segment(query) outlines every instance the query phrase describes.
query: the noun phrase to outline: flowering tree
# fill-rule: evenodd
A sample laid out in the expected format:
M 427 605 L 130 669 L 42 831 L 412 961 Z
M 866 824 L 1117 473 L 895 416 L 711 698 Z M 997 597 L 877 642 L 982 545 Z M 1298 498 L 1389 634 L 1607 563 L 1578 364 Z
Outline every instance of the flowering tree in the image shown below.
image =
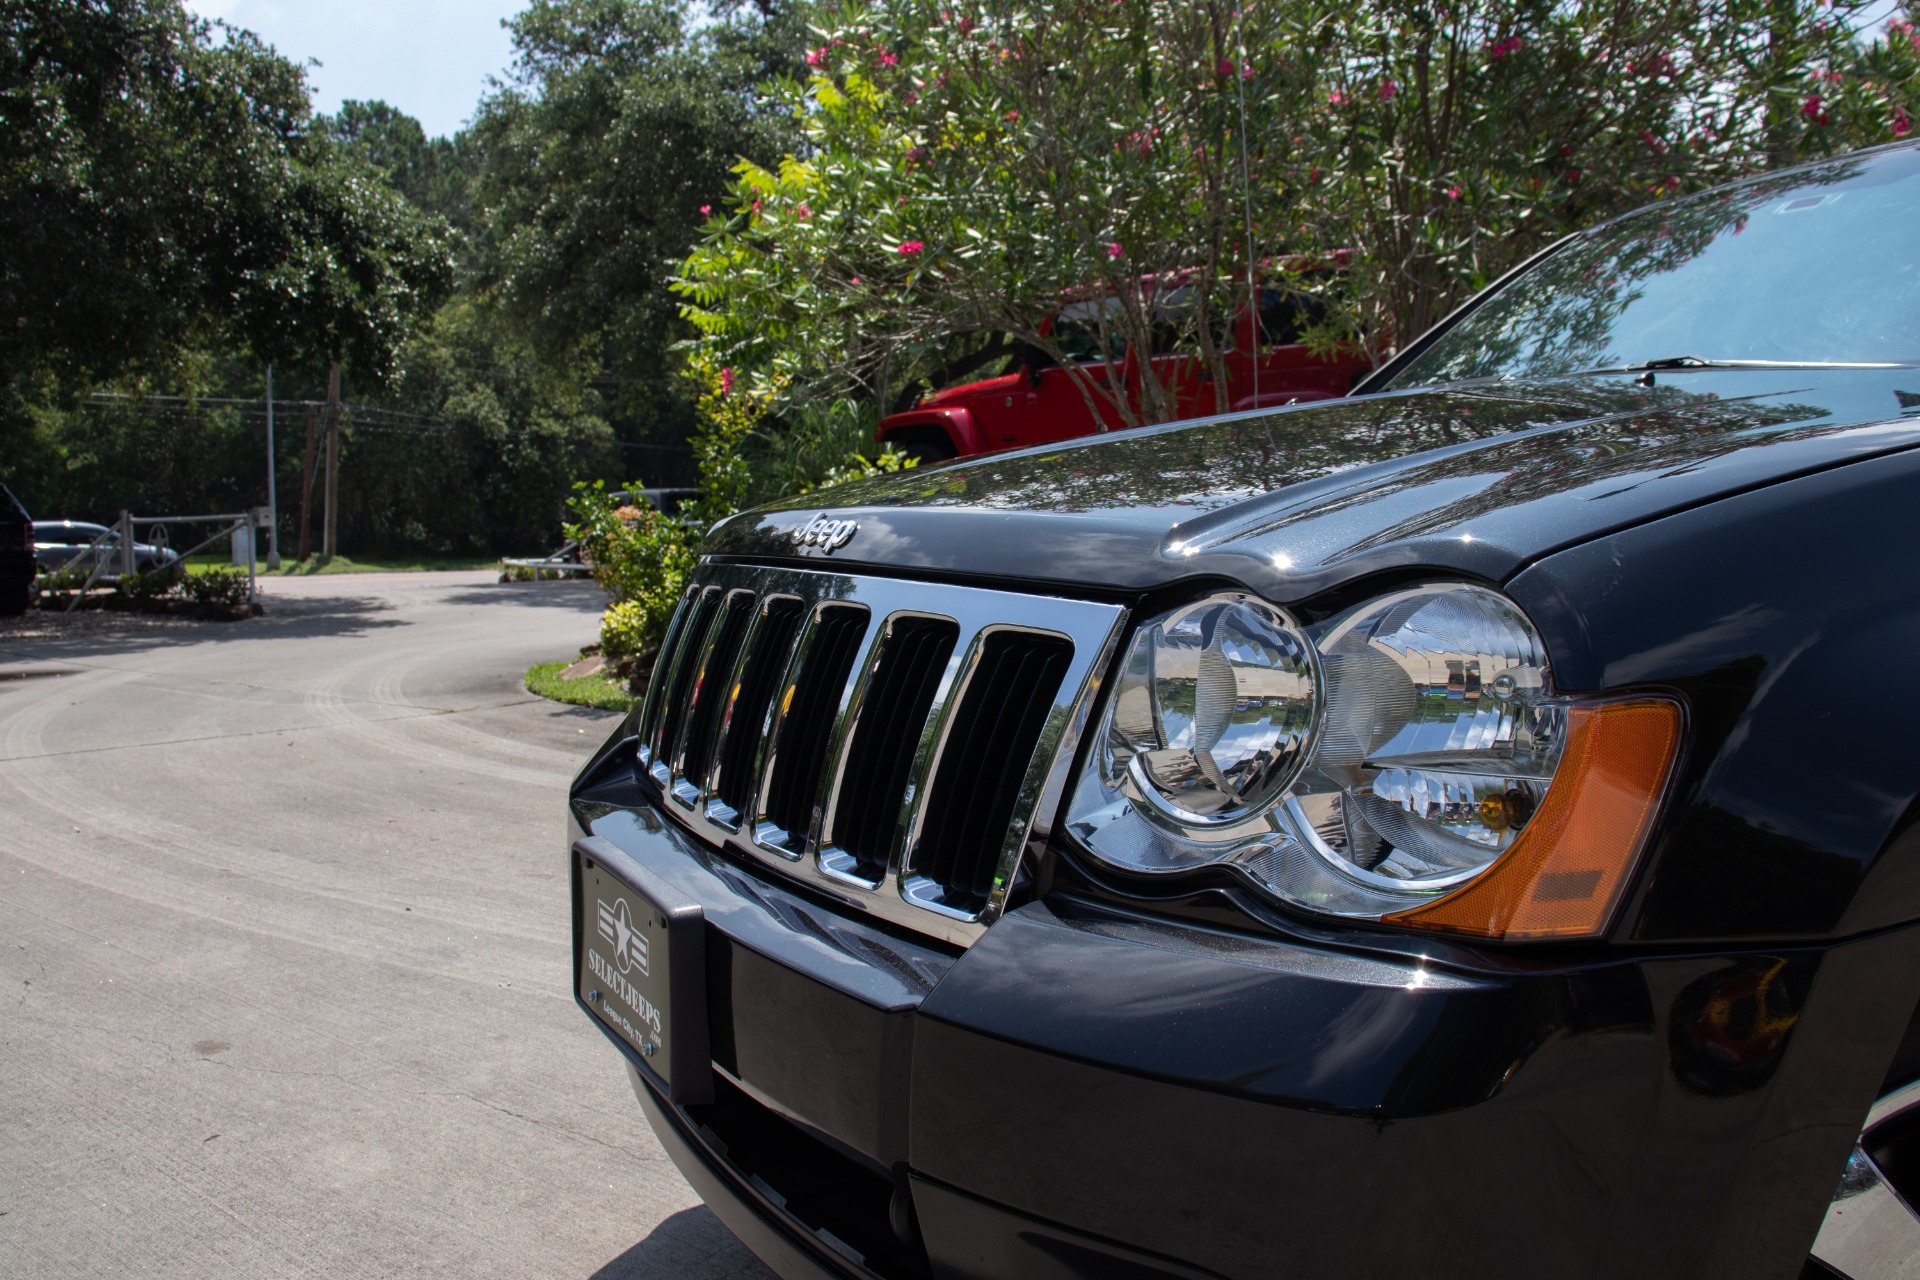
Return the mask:
M 1339 288 L 1341 330 L 1361 334 L 1377 358 L 1413 338 L 1493 279 L 1571 231 L 1640 205 L 1779 164 L 1895 138 L 1909 127 L 1898 101 L 1913 81 L 1913 46 L 1885 38 L 1863 47 L 1854 37 L 1861 0 L 1682 0 L 1654 5 L 1467 0 L 1439 9 L 1415 0 L 1378 0 L 1319 27 L 1326 37 L 1316 46 L 1325 108 L 1308 114 L 1304 139 L 1324 161 L 1306 174 L 1298 195 L 1302 237 L 1353 244 L 1357 261 Z
M 902 0 L 887 9 L 852 13 L 806 55 L 814 74 L 789 100 L 807 132 L 810 154 L 771 171 L 743 164 L 731 216 L 716 218 L 683 277 L 695 324 L 743 366 L 763 361 L 867 391 L 884 405 L 892 388 L 1014 353 L 1066 366 L 1086 398 L 1129 424 L 1171 417 L 1174 394 L 1149 354 L 1189 353 L 1208 365 L 1223 410 L 1228 320 L 1246 297 L 1250 247 L 1275 240 L 1268 199 L 1249 204 L 1246 176 L 1285 162 L 1291 149 L 1286 101 L 1305 92 L 1302 66 L 1257 77 L 1244 53 L 1248 38 L 1272 41 L 1274 29 L 1220 1 L 1050 0 L 1020 5 Z
M 1230 4 L 1223 0 L 876 0 L 815 31 L 807 82 L 783 90 L 807 145 L 774 169 L 746 165 L 683 270 L 679 286 L 710 357 L 802 400 L 855 394 L 882 411 L 913 388 L 1015 353 L 1066 365 L 1089 402 L 1129 425 L 1172 417 L 1175 400 L 1151 354 L 1182 353 L 1210 368 L 1219 409 L 1228 318 L 1266 277 L 1343 263 L 1314 282 L 1332 304 L 1313 341 L 1363 344 L 1377 359 L 1425 329 L 1473 292 L 1566 233 L 1639 205 L 1789 161 L 1900 137 L 1912 127 L 1917 54 L 1908 16 L 1860 39 L 1861 0 L 1387 0 L 1363 6 L 1324 0 Z

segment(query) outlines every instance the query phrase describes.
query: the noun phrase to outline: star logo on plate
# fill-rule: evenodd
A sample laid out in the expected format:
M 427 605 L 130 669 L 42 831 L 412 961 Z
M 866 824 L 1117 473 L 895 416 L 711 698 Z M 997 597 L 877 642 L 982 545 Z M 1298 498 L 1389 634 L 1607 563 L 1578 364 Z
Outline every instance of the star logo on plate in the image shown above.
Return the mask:
M 627 901 L 618 897 L 611 905 L 603 899 L 598 902 L 599 933 L 613 948 L 615 961 L 623 973 L 637 970 L 643 977 L 650 974 L 650 947 L 647 938 L 634 926 Z

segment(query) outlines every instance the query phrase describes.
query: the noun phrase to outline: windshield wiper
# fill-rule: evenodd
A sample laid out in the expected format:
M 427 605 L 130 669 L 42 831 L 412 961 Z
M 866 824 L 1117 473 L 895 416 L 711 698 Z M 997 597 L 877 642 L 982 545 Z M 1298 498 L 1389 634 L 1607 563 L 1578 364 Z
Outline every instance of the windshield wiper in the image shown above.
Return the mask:
M 1698 369 L 1731 370 L 1866 369 L 1891 369 L 1912 367 L 1910 362 L 1787 361 L 1745 359 L 1725 360 L 1692 355 L 1680 355 L 1615 366 L 1599 367 L 1580 371 L 1575 376 L 1596 374 L 1631 373 L 1650 373 L 1660 371 L 1680 371 Z

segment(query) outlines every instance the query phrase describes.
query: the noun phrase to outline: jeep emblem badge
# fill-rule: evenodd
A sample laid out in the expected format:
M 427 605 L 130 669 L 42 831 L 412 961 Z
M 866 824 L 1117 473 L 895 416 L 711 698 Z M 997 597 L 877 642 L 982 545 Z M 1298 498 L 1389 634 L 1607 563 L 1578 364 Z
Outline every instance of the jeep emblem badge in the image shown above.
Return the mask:
M 858 523 L 852 520 L 831 518 L 828 514 L 822 513 L 792 533 L 797 547 L 818 547 L 828 554 L 849 543 L 858 531 Z

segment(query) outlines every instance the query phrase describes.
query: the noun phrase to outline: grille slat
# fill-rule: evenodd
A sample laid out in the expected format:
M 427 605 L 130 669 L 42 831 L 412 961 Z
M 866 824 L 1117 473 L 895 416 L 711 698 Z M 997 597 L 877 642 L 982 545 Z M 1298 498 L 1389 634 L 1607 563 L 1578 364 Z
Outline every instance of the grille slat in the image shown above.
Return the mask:
M 803 605 L 798 599 L 778 598 L 769 602 L 747 659 L 719 753 L 720 769 L 716 793 L 732 813 L 732 822 L 749 811 L 757 779 L 756 767 L 767 719 L 805 615 Z
M 741 644 L 752 619 L 754 600 L 746 592 L 728 595 L 713 645 L 700 663 L 693 689 L 685 749 L 682 754 L 680 772 L 697 789 L 704 784 L 712 764 L 712 750 Z
M 1029 835 L 1041 837 L 1066 782 L 1095 679 L 1117 644 L 1125 611 L 1117 605 L 819 570 L 763 567 L 702 562 L 669 628 L 638 726 L 650 776 L 674 821 L 714 844 L 830 894 L 855 898 L 878 918 L 964 946 L 1002 910 Z M 942 692 L 950 670 L 958 670 L 951 695 Z
M 809 649 L 791 689 L 791 698 L 777 735 L 775 760 L 767 786 L 767 798 L 762 810 L 766 818 L 797 844 L 809 835 L 814 807 L 827 763 L 825 757 L 841 698 L 868 627 L 868 611 L 859 607 L 830 606 L 822 611 Z
M 675 661 L 701 593 L 696 587 L 687 591 L 675 611 L 662 644 L 656 655 L 654 667 L 648 683 L 648 704 L 641 731 L 641 738 L 650 758 L 657 750 L 657 733 L 665 700 L 662 691 L 670 681 Z
M 709 588 L 702 592 L 681 635 L 667 678 L 661 685 L 660 730 L 656 743 L 655 758 L 661 762 L 670 762 L 679 741 L 692 684 L 697 674 L 700 656 L 722 593 L 716 588 Z
M 892 849 L 909 772 L 941 678 L 959 636 L 956 624 L 942 620 L 910 618 L 897 620 L 886 637 L 849 746 L 836 804 L 832 843 L 856 860 L 860 877 L 877 881 L 884 872 Z
M 931 786 L 919 842 L 909 870 L 932 881 L 944 894 L 948 906 L 975 911 L 993 893 L 1021 790 L 1072 655 L 1072 645 L 1060 638 L 999 631 L 985 638 L 979 665 L 959 703 Z

